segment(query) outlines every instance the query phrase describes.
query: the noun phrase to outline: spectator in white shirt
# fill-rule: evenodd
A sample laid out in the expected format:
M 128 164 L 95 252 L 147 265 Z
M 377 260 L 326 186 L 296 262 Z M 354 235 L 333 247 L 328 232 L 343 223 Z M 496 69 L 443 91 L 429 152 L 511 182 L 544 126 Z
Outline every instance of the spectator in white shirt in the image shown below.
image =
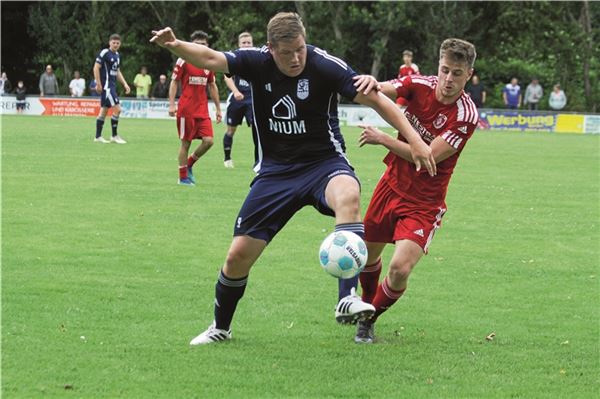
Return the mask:
M 74 77 L 71 81 L 69 85 L 70 92 L 72 97 L 82 97 L 85 89 L 85 81 L 84 79 L 80 77 L 80 75 L 79 71 L 74 71 Z

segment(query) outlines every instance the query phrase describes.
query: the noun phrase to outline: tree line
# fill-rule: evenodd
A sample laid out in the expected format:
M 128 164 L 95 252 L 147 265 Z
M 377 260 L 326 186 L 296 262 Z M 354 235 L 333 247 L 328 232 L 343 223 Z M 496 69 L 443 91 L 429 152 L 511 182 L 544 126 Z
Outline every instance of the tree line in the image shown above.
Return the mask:
M 536 76 L 546 91 L 541 104 L 547 106 L 547 96 L 555 83 L 560 83 L 569 99 L 566 110 L 600 112 L 600 56 L 599 51 L 600 25 L 600 3 L 586 1 L 570 2 L 379 2 L 375 1 L 347 2 L 327 1 L 251 2 L 177 2 L 165 1 L 109 2 L 102 1 L 74 2 L 45 1 L 41 2 L 2 2 L 2 70 L 7 71 L 11 80 L 24 80 L 32 93 L 37 93 L 37 80 L 47 63 L 54 66 L 64 94 L 74 70 L 79 70 L 88 81 L 91 77 L 91 69 L 98 50 L 107 46 L 108 36 L 115 31 L 122 35 L 122 72 L 130 83 L 142 65 L 146 65 L 155 82 L 162 73 L 169 75 L 174 63 L 173 57 L 166 51 L 148 43 L 151 30 L 171 25 L 180 38 L 187 39 L 192 30 L 203 29 L 211 35 L 211 47 L 222 50 L 235 48 L 238 34 L 243 31 L 251 31 L 256 46 L 266 43 L 266 26 L 270 17 L 280 11 L 296 11 L 302 16 L 307 30 L 307 42 L 316 45 L 346 60 L 358 73 L 369 73 L 382 80 L 394 78 L 402 61 L 402 50 L 413 50 L 415 61 L 423 74 L 437 74 L 438 46 L 447 37 L 458 37 L 471 41 L 477 48 L 476 70 L 487 90 L 489 107 L 502 107 L 501 89 L 513 77 L 517 77 L 523 87 Z M 219 84 L 221 89 L 225 95 L 225 84 Z

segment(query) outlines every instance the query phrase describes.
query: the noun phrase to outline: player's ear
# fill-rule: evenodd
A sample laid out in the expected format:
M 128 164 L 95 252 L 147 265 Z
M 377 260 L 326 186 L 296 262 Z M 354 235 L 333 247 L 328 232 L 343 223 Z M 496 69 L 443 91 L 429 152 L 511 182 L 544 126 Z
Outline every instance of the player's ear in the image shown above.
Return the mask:
M 273 45 L 268 41 L 267 42 L 267 46 L 271 54 L 273 53 L 274 49 Z

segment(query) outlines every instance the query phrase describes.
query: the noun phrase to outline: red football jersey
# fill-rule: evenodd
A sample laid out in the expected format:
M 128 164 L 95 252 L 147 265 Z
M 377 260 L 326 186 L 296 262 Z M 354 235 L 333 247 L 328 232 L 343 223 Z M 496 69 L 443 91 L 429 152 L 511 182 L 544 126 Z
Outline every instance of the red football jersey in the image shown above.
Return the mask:
M 405 76 L 414 75 L 418 75 L 420 74 L 418 66 L 416 64 L 412 63 L 409 67 L 405 64 L 402 65 L 399 69 L 398 77 L 399 79 Z
M 437 175 L 432 178 L 424 167 L 419 173 L 415 170 L 415 165 L 390 152 L 384 160 L 388 167 L 383 177 L 398 194 L 408 197 L 421 204 L 433 207 L 445 206 L 445 198 L 449 181 L 459 156 L 467 141 L 472 135 L 476 127 L 479 118 L 476 106 L 467 94 L 463 92 L 456 102 L 449 104 L 442 104 L 435 98 L 435 91 L 438 81 L 437 76 L 419 76 L 414 75 L 391 81 L 396 89 L 397 95 L 407 100 L 406 116 L 413 127 L 428 145 L 439 135 L 458 152 L 441 162 L 437 164 Z M 406 141 L 402 136 L 398 135 L 399 140 Z
M 214 72 L 196 67 L 179 58 L 176 63 L 172 76 L 172 80 L 180 81 L 182 86 L 181 95 L 178 102 L 177 117 L 199 118 L 209 118 L 208 106 L 207 85 L 215 80 Z

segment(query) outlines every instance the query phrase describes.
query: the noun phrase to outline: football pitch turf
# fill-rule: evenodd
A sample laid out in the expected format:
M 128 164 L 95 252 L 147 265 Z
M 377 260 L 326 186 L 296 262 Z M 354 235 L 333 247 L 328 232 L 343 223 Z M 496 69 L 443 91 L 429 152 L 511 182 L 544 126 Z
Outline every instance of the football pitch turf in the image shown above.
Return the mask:
M 215 125 L 215 145 L 195 168 L 197 187 L 177 186 L 177 141 L 175 121 L 122 119 L 119 128 L 128 145 L 93 143 L 94 118 L 2 116 L 2 395 L 6 398 L 45 397 L 130 398 L 592 398 L 599 394 L 599 300 L 600 144 L 598 136 L 478 131 L 467 145 L 453 177 L 447 199 L 449 209 L 427 255 L 414 270 L 406 295 L 376 323 L 377 345 L 354 345 L 354 328 L 335 324 L 333 311 L 337 298 L 337 281 L 320 270 L 317 253 L 320 242 L 333 229 L 333 220 L 308 207 L 297 214 L 266 250 L 254 268 L 233 323 L 233 341 L 222 344 L 190 348 L 187 343 L 212 322 L 214 284 L 230 242 L 234 221 L 252 176 L 253 149 L 249 128 L 239 128 L 234 144 L 235 170 L 222 167 L 222 125 Z M 362 182 L 363 212 L 383 168 L 383 147 L 357 148 L 358 128 L 344 128 L 349 156 Z

